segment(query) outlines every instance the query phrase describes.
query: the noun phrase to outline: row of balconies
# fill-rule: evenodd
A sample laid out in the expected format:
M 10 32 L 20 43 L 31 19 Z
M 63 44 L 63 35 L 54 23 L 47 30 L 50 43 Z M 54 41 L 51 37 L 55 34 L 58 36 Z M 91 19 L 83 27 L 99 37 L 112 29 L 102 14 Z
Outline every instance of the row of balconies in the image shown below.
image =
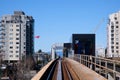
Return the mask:
M 0 43 L 5 43 L 5 41 L 1 39 L 0 38 Z
M 5 32 L 1 32 L 0 35 L 5 35 Z
M 1 27 L 0 31 L 4 31 L 6 29 L 2 28 Z
M 11 20 L 5 21 L 7 20 L 1 20 L 0 24 L 1 23 L 23 23 L 23 21 L 21 20 Z
M 5 25 L 3 24 L 1 24 L 0 27 L 5 27 Z
M 0 40 L 0 46 L 5 45 L 5 42 L 1 42 Z
M 4 39 L 6 37 L 2 36 L 1 35 L 0 39 Z

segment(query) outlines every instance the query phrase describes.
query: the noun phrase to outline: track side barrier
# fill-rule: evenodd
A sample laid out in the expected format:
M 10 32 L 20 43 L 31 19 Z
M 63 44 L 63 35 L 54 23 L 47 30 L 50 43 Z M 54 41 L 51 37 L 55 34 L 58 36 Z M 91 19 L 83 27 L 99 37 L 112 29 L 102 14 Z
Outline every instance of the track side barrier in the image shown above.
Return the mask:
M 42 68 L 31 80 L 38 80 L 43 76 L 45 72 L 54 61 L 53 59 L 52 61 L 51 61 Z

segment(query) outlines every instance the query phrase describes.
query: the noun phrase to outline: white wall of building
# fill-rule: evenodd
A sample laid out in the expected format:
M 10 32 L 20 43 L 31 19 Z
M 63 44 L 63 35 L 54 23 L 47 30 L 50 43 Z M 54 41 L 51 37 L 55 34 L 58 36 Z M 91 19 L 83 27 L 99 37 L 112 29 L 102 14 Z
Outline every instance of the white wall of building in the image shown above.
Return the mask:
M 97 48 L 96 51 L 96 56 L 99 57 L 105 57 L 105 48 Z
M 120 55 L 120 11 L 115 13 L 114 13 L 110 15 L 109 16 L 109 20 L 107 28 L 107 57 L 119 57 Z
M 26 24 L 33 24 L 29 22 L 29 23 L 26 22 L 30 20 L 31 19 L 32 21 L 32 17 L 30 16 L 25 15 L 23 12 L 23 15 L 21 11 L 16 11 L 16 14 L 14 11 L 14 15 L 8 15 L 2 16 L 1 22 L 1 26 L 0 29 L 3 28 L 6 30 L 2 30 L 0 33 L 5 33 L 5 35 L 2 35 L 3 36 L 5 37 L 1 40 L 5 41 L 5 45 L 1 44 L 3 47 L 3 51 L 5 52 L 3 52 L 5 56 L 4 56 L 3 60 L 14 61 L 16 61 L 21 60 L 23 55 L 27 55 L 25 54 L 26 50 L 26 47 L 32 47 L 30 46 L 26 46 L 26 41 L 27 35 L 26 37 L 27 32 L 26 34 L 27 29 L 26 28 Z M 30 25 L 29 27 L 31 27 Z M 15 22 L 12 22 L 13 21 Z M 16 22 L 17 21 L 19 22 Z M 0 36 L 1 38 L 1 35 Z

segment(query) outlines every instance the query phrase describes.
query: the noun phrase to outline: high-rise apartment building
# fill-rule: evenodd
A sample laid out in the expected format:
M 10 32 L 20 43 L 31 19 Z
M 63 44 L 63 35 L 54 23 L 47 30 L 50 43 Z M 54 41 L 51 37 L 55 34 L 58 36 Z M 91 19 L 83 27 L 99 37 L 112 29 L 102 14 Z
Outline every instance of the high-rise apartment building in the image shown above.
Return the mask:
M 109 21 L 107 27 L 107 57 L 119 57 L 120 55 L 120 11 L 115 13 L 114 13 L 110 15 L 109 16 Z
M 25 15 L 25 13 L 21 11 L 14 11 L 14 14 L 12 15 L 6 15 L 1 17 L 0 24 L 0 51 L 3 55 L 3 60 L 8 61 L 17 61 L 22 60 L 25 56 L 33 54 L 34 50 L 34 20 L 32 16 L 29 16 Z

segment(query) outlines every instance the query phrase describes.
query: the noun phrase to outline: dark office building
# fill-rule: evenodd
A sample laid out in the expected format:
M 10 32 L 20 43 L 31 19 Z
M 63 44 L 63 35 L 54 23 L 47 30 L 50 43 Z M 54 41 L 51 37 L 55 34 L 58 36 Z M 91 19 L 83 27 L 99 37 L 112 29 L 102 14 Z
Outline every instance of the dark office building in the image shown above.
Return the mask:
M 72 44 L 70 43 L 64 43 L 64 48 L 63 55 L 64 57 L 68 57 L 68 55 L 70 51 L 71 47 Z
M 72 34 L 72 49 L 74 50 L 74 54 L 80 54 L 91 55 L 95 56 L 95 34 Z

